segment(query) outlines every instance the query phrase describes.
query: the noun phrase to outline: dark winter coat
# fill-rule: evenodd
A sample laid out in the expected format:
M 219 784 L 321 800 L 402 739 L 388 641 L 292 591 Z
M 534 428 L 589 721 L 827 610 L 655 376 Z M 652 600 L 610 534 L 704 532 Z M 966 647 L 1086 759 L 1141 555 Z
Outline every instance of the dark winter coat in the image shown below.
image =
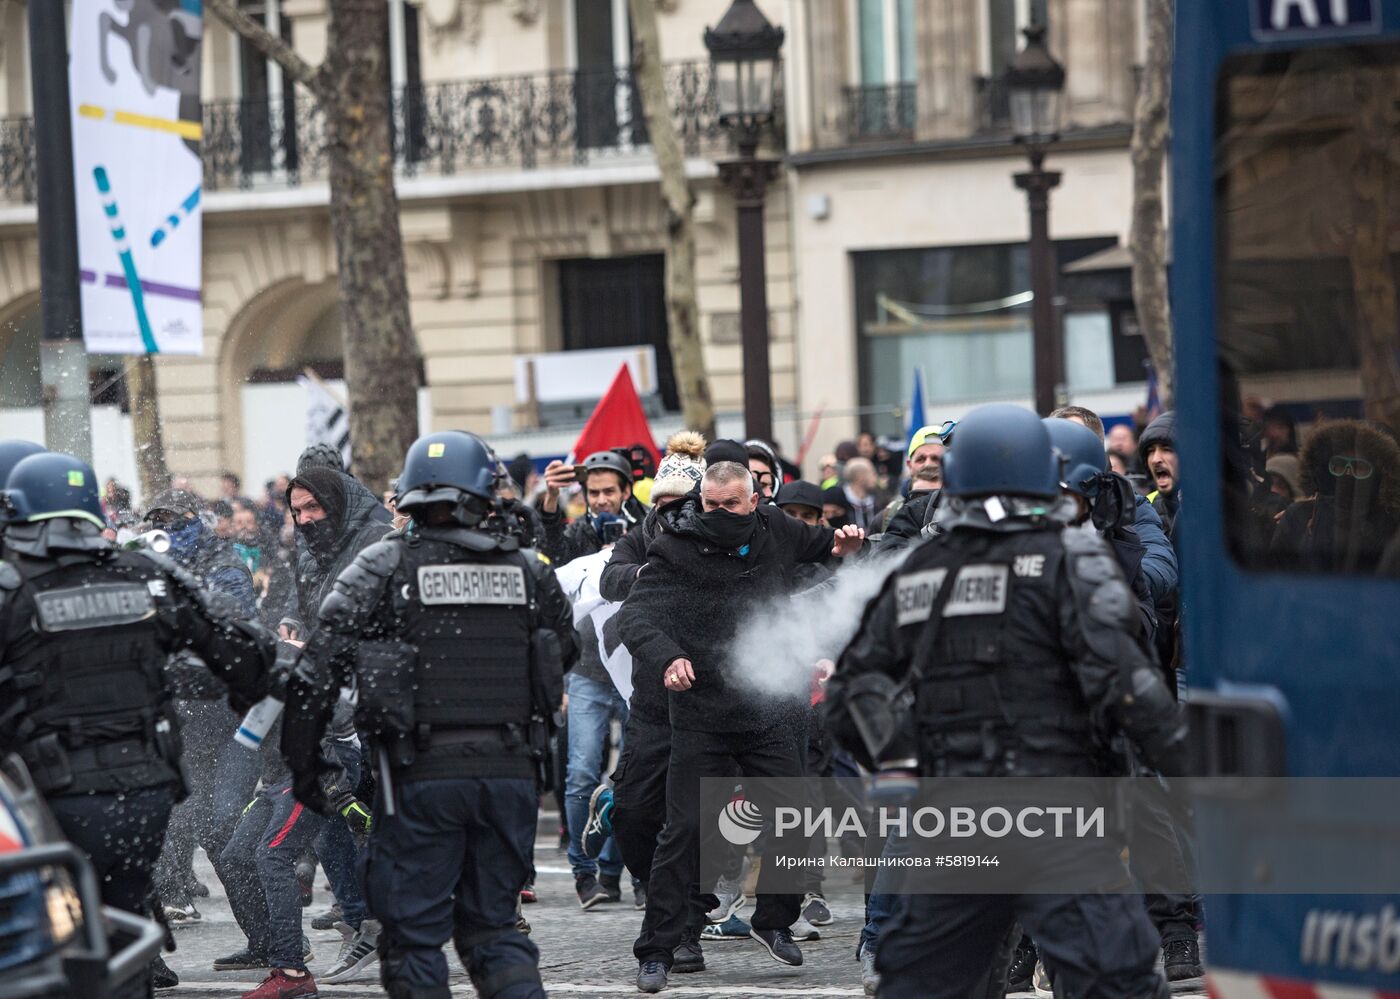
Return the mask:
M 578 558 L 593 554 L 603 549 L 603 542 L 586 516 L 566 524 L 562 506 L 552 513 L 544 510 L 539 510 L 539 517 L 543 530 L 543 538 L 538 548 L 556 568 Z M 629 521 L 629 530 L 644 520 L 649 508 L 632 496 L 624 502 L 622 519 Z
M 755 531 L 743 555 L 715 548 L 697 531 L 698 504 L 692 498 L 666 508 L 660 519 L 660 529 L 647 548 L 647 562 L 617 616 L 619 633 L 634 658 L 634 678 L 640 672 L 654 687 L 671 663 L 684 657 L 692 662 L 697 679 L 690 690 L 670 694 L 670 720 L 673 727 L 702 731 L 755 732 L 787 719 L 783 704 L 766 702 L 739 683 L 728 656 L 739 624 L 762 602 L 791 590 L 793 568 L 800 563 L 825 561 L 832 547 L 834 532 L 829 528 L 811 527 L 768 505 L 757 508 Z
M 1386 549 L 1400 534 L 1400 446 L 1387 434 L 1360 420 L 1335 420 L 1313 430 L 1301 454 L 1301 486 L 1312 497 L 1290 505 L 1278 524 L 1270 550 L 1273 561 L 1281 567 L 1320 571 L 1375 572 Z M 1363 459 L 1372 466 L 1372 474 L 1366 479 L 1332 475 L 1328 468 L 1331 458 L 1339 456 Z
M 242 619 L 256 620 L 257 612 L 256 600 L 250 573 L 229 542 L 217 536 L 201 522 L 196 520 L 199 537 L 192 551 L 186 556 L 171 550 L 169 557 L 192 575 L 201 586 L 215 594 Z M 178 699 L 217 700 L 224 697 L 227 689 L 209 670 L 202 659 L 194 652 L 186 650 L 171 656 L 166 668 L 166 675 Z
M 912 493 L 890 520 L 879 545 L 880 550 L 899 548 L 918 543 L 923 529 L 931 519 L 936 508 L 941 490 L 936 489 Z

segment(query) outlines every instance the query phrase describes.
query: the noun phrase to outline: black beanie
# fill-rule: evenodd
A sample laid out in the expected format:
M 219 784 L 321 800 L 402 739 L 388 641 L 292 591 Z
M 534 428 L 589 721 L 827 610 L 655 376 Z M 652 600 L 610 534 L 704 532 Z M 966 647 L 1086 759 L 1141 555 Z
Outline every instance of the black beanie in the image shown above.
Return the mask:
M 719 462 L 734 462 L 747 468 L 749 455 L 747 447 L 740 442 L 730 439 L 719 439 L 714 441 L 705 449 L 704 456 L 706 466 L 711 466 Z

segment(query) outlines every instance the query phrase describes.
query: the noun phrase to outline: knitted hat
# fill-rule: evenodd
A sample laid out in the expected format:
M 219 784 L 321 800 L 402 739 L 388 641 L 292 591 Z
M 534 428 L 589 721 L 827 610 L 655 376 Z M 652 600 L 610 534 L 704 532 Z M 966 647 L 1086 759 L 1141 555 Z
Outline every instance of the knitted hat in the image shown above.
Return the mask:
M 659 464 L 651 491 L 651 496 L 653 503 L 659 498 L 687 495 L 699 484 L 706 468 L 704 439 L 700 434 L 690 431 L 681 431 L 670 438 L 666 445 L 666 455 Z

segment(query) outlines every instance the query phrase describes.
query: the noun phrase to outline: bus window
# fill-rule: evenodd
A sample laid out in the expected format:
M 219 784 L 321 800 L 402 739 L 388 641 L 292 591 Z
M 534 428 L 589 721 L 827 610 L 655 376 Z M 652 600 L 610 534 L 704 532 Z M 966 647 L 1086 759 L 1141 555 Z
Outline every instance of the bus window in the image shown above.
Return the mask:
M 1226 62 L 1218 84 L 1216 149 L 1217 329 L 1225 434 L 1226 532 L 1234 557 L 1253 569 L 1400 575 L 1400 197 L 1400 44 L 1295 51 L 1239 57 Z

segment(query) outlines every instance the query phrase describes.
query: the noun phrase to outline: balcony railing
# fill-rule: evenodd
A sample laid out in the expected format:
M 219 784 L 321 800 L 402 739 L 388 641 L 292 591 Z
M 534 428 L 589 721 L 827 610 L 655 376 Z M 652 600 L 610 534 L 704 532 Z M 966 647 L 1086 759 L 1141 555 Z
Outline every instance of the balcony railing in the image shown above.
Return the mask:
M 599 163 L 647 147 L 648 137 L 642 106 L 631 71 L 575 71 L 448 82 L 399 88 L 393 95 L 391 129 L 399 175 L 451 175 L 482 168 L 521 169 Z M 202 149 L 205 187 L 209 191 L 297 185 L 326 178 L 328 137 L 324 114 L 313 98 L 300 94 L 274 100 L 223 99 L 204 104 Z M 698 60 L 665 65 L 667 100 L 686 156 L 720 156 L 734 148 L 730 136 L 720 125 L 708 61 Z M 25 204 L 34 200 L 32 118 L 0 119 L 0 202 Z M 781 90 L 774 95 L 781 115 L 773 133 L 782 144 Z
M 847 128 L 847 140 L 852 143 L 905 138 L 913 138 L 917 113 L 916 86 L 913 82 L 882 85 L 864 85 L 845 88 Z

